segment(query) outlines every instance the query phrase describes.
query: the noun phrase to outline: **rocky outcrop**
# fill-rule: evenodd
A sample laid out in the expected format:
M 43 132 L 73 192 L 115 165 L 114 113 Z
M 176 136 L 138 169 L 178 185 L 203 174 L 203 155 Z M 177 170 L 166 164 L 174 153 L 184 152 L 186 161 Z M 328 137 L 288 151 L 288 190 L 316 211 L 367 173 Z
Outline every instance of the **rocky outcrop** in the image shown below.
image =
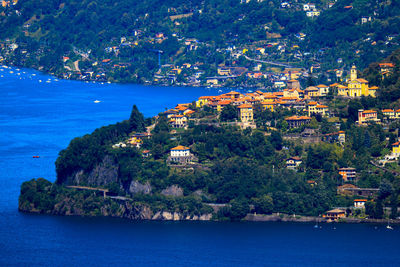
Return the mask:
M 107 155 L 103 159 L 101 163 L 96 165 L 91 171 L 90 173 L 86 173 L 82 170 L 78 171 L 66 178 L 65 184 L 70 185 L 88 184 L 92 186 L 103 186 L 114 182 L 118 182 L 118 165 L 114 161 L 112 157 Z
M 146 194 L 150 194 L 152 189 L 152 188 L 149 182 L 148 181 L 144 184 L 142 184 L 139 182 L 135 180 L 133 181 L 132 181 L 129 187 L 129 193 L 133 194 L 141 194 L 139 193 Z
M 176 197 L 183 196 L 183 189 L 180 187 L 176 185 L 171 185 L 173 186 L 170 186 L 161 191 L 161 194 L 167 196 L 172 196 Z

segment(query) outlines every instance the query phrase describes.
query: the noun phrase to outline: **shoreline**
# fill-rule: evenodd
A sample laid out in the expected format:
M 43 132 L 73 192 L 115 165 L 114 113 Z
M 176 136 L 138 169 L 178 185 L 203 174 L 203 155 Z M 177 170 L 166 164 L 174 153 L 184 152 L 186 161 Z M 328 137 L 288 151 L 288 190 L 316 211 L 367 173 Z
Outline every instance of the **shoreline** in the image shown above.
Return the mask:
M 377 224 L 388 224 L 388 219 L 371 219 L 351 218 L 347 217 L 345 218 L 341 218 L 336 221 L 329 221 L 324 218 L 320 217 L 310 216 L 306 216 L 298 215 L 294 216 L 283 214 L 279 215 L 275 214 L 270 215 L 260 214 L 248 214 L 243 220 L 247 221 L 256 222 L 286 222 L 309 223 L 343 223 L 356 224 L 365 223 L 372 224 L 370 223 Z M 400 225 L 400 219 L 389 219 L 390 224 Z
M 388 224 L 388 219 L 371 219 L 349 218 L 342 218 L 336 221 L 329 221 L 322 217 L 310 216 L 279 214 L 281 215 L 273 214 L 269 215 L 263 214 L 248 214 L 242 219 L 238 221 L 221 220 L 215 219 L 211 216 L 204 217 L 200 216 L 195 219 L 180 218 L 174 215 L 174 213 L 166 212 L 172 215 L 172 216 L 161 217 L 149 219 L 145 218 L 137 219 L 139 218 L 129 218 L 121 216 L 116 216 L 110 215 L 106 216 L 102 215 L 95 216 L 76 214 L 65 214 L 43 213 L 36 211 L 19 210 L 17 211 L 25 214 L 54 216 L 67 217 L 94 218 L 107 218 L 120 219 L 138 222 L 144 221 L 185 222 L 238 222 L 261 223 L 275 222 L 278 223 L 306 223 L 339 224 L 375 224 L 384 225 Z M 400 219 L 389 219 L 389 224 L 399 226 L 400 224 Z

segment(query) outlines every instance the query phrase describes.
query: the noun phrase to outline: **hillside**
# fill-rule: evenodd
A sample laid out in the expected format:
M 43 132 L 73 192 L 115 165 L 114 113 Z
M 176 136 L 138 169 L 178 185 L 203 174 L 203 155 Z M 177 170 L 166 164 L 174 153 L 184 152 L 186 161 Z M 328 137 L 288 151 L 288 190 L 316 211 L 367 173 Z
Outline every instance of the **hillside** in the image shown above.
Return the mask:
M 323 71 L 333 68 L 339 68 L 355 62 L 361 68 L 388 55 L 398 46 L 399 10 L 399 1 L 381 2 L 340 0 L 332 5 L 326 2 L 316 2 L 314 9 L 319 15 L 309 14 L 302 2 L 215 0 L 199 1 L 159 1 L 155 0 L 135 1 L 131 0 L 117 1 L 38 1 L 8 1 L 0 7 L 0 26 L 1 59 L 7 64 L 37 68 L 65 78 L 89 79 L 103 81 L 138 82 L 182 82 L 189 84 L 200 76 L 205 77 L 215 75 L 218 65 L 232 65 L 239 64 L 243 67 L 250 67 L 251 63 L 235 57 L 247 49 L 250 56 L 260 47 L 266 50 L 265 60 L 286 62 L 299 67 L 307 68 L 321 64 Z M 175 74 L 174 67 L 159 68 L 158 56 L 162 65 L 180 66 L 185 63 L 193 65 Z

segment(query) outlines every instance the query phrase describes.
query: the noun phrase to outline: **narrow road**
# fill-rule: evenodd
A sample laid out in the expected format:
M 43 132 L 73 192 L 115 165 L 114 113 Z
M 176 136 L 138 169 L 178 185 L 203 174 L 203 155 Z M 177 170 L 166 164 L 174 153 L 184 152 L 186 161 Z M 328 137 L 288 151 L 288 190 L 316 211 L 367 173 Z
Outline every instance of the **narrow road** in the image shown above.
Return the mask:
M 295 67 L 287 64 L 276 62 L 260 60 L 249 58 L 248 56 L 244 55 L 244 57 L 248 60 L 257 62 L 264 63 L 272 65 L 280 66 L 289 68 L 293 68 Z

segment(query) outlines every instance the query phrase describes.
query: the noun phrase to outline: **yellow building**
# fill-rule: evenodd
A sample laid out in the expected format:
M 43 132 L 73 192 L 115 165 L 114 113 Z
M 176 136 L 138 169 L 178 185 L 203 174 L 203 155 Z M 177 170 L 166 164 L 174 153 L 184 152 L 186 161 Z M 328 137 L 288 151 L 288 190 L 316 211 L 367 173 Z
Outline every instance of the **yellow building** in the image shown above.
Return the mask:
M 376 93 L 377 87 L 374 87 L 370 93 L 369 85 L 367 80 L 361 78 L 357 78 L 357 70 L 354 64 L 351 69 L 350 77 L 350 81 L 348 83 L 348 96 L 353 97 L 369 96 L 376 97 Z
M 329 113 L 328 106 L 319 104 L 318 103 L 313 101 L 314 102 L 309 102 L 307 105 L 308 116 L 310 116 L 313 114 L 320 114 L 325 117 L 326 115 L 327 117 Z
M 337 92 L 338 96 L 349 96 L 349 94 L 348 87 L 347 87 L 343 85 L 339 84 L 335 87 L 337 87 Z
M 392 146 L 392 155 L 396 156 L 396 157 L 400 156 L 400 142 L 395 142 L 397 143 L 393 143 Z
M 319 89 L 317 87 L 311 86 L 309 87 L 307 87 L 304 91 L 304 95 L 308 97 L 309 98 L 317 97 L 321 96 L 319 94 Z
M 208 96 L 201 96 L 196 102 L 196 107 L 199 108 L 205 106 L 203 105 L 207 105 L 210 99 L 210 97 Z
M 232 101 L 230 100 L 222 100 L 218 102 L 217 105 L 217 111 L 220 112 L 221 112 L 224 107 L 230 104 L 231 104 Z
M 329 86 L 323 85 L 325 84 L 321 84 L 316 86 L 318 88 L 319 92 L 319 96 L 326 96 L 329 92 Z
M 274 108 L 276 104 L 274 101 L 270 102 L 271 101 L 265 101 L 261 102 L 261 104 L 262 105 L 264 110 L 267 109 L 269 109 L 272 113 L 274 110 Z
M 253 109 L 252 105 L 248 104 L 244 104 L 239 106 L 238 105 L 239 112 L 239 116 L 241 121 L 244 122 L 252 122 L 253 120 Z

